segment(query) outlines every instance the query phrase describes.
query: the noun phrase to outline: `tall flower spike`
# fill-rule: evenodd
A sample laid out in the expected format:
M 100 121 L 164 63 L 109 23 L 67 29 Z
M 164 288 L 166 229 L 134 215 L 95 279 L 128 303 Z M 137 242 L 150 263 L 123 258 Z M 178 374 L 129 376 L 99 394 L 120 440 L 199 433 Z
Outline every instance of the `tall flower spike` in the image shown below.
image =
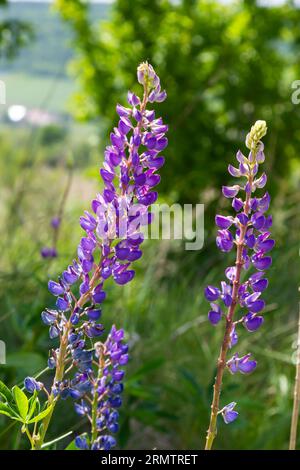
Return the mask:
M 252 127 L 246 138 L 246 145 L 250 151 L 248 157 L 244 156 L 240 150 L 236 155 L 238 167 L 229 166 L 228 170 L 231 176 L 238 178 L 245 178 L 245 183 L 231 186 L 223 186 L 222 191 L 225 198 L 233 198 L 232 206 L 235 212 L 234 216 L 217 215 L 215 220 L 218 230 L 216 241 L 218 248 L 223 252 L 231 252 L 235 246 L 236 253 L 235 265 L 226 268 L 225 275 L 229 282 L 221 281 L 221 288 L 209 285 L 205 290 L 205 297 L 210 303 L 210 309 L 208 315 L 209 321 L 215 326 L 221 323 L 222 315 L 225 319 L 225 330 L 220 353 L 217 364 L 217 373 L 215 381 L 209 428 L 207 434 L 206 445 L 205 449 L 210 451 L 217 432 L 217 419 L 218 413 L 222 415 L 226 424 L 233 422 L 239 415 L 233 409 L 236 405 L 235 401 L 220 410 L 220 395 L 224 373 L 226 369 L 233 374 L 237 373 L 248 374 L 255 370 L 257 362 L 251 358 L 251 354 L 247 354 L 242 357 L 235 353 L 231 359 L 227 359 L 228 350 L 234 347 L 238 342 L 237 326 L 243 325 L 248 332 L 253 332 L 260 328 L 264 321 L 262 313 L 266 303 L 261 298 L 262 292 L 268 287 L 268 281 L 265 276 L 265 271 L 272 265 L 272 259 L 269 254 L 275 243 L 270 237 L 270 228 L 272 224 L 272 216 L 266 215 L 270 202 L 270 197 L 267 192 L 260 197 L 254 196 L 255 191 L 264 187 L 267 180 L 265 173 L 257 177 L 259 166 L 265 160 L 263 144 L 261 140 L 267 133 L 266 121 L 257 121 Z M 250 269 L 255 271 L 242 282 L 242 272 Z M 220 304 L 227 308 L 227 313 L 223 316 Z M 239 314 L 238 318 L 234 319 L 235 313 Z M 240 192 L 244 197 L 237 197 Z
M 105 283 L 110 277 L 120 286 L 131 281 L 135 274 L 131 264 L 142 256 L 141 245 L 143 241 L 142 227 L 151 223 L 152 217 L 148 207 L 156 201 L 158 194 L 152 189 L 161 181 L 157 171 L 164 165 L 164 157 L 158 155 L 167 147 L 168 141 L 165 135 L 168 129 L 160 117 L 156 118 L 154 110 L 147 109 L 148 103 L 161 102 L 166 98 L 166 92 L 161 90 L 160 80 L 151 65 L 146 62 L 138 66 L 138 81 L 143 85 L 143 97 L 128 92 L 128 107 L 118 104 L 116 108 L 119 120 L 110 137 L 111 144 L 106 148 L 104 162 L 100 172 L 104 188 L 91 203 L 91 209 L 80 218 L 80 224 L 85 233 L 78 246 L 77 257 L 62 274 L 58 281 L 49 281 L 49 290 L 56 298 L 56 310 L 45 310 L 42 314 L 42 320 L 49 328 L 50 338 L 59 338 L 59 348 L 50 352 L 48 367 L 56 371 L 48 402 L 53 408 L 59 398 L 65 399 L 70 397 L 76 401 L 75 406 L 77 413 L 89 417 L 92 424 L 91 436 L 85 435 L 77 437 L 76 444 L 79 448 L 110 449 L 115 445 L 115 438 L 110 435 L 117 431 L 117 409 L 121 404 L 122 379 L 125 372 L 120 367 L 127 364 L 127 346 L 121 344 L 124 332 L 113 327 L 106 341 L 98 342 L 104 331 L 104 326 L 99 321 L 102 315 L 102 305 L 106 299 Z M 36 448 L 41 448 L 51 417 L 50 412 L 40 426 Z M 32 390 L 34 385 L 28 380 L 28 385 Z M 90 400 L 94 403 L 91 410 Z

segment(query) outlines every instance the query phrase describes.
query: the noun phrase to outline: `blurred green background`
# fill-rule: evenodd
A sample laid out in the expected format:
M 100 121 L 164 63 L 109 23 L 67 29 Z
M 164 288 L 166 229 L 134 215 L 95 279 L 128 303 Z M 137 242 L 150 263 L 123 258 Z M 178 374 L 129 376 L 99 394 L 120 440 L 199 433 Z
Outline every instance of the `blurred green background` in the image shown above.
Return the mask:
M 217 209 L 226 211 L 228 207 L 220 195 L 220 186 L 232 182 L 226 171 L 228 162 L 232 162 L 238 148 L 244 149 L 245 134 L 257 118 L 268 122 L 265 168 L 269 175 L 268 188 L 273 197 L 272 208 L 276 246 L 267 294 L 266 321 L 262 329 L 254 335 L 241 331 L 238 349 L 241 353 L 253 352 L 260 365 L 251 377 L 226 376 L 221 403 L 238 402 L 239 420 L 230 426 L 220 423 L 216 447 L 220 449 L 286 449 L 288 445 L 292 398 L 298 310 L 300 169 L 300 106 L 292 103 L 292 82 L 300 78 L 300 8 L 292 1 L 282 2 L 249 0 L 226 2 L 191 0 L 121 0 L 90 5 L 78 0 L 57 0 L 52 4 L 0 0 L 0 79 L 6 84 L 6 105 L 0 105 L 0 337 L 7 346 L 7 364 L 0 366 L 0 378 L 12 385 L 44 368 L 51 343 L 40 319 L 40 312 L 54 301 L 47 291 L 47 279 L 59 275 L 73 257 L 81 234 L 78 218 L 101 187 L 98 172 L 109 130 L 116 123 L 115 102 L 125 103 L 127 88 L 137 89 L 135 71 L 140 61 L 148 60 L 154 65 L 168 94 L 168 100 L 158 110 L 170 127 L 168 148 L 160 186 L 160 202 L 205 203 L 205 245 L 201 251 L 185 251 L 183 243 L 176 241 L 147 241 L 144 246 L 144 257 L 138 264 L 135 281 L 124 288 L 110 286 L 103 316 L 107 327 L 113 322 L 126 328 L 131 346 L 131 359 L 128 370 L 119 445 L 122 449 L 198 449 L 203 447 L 208 420 L 216 360 L 222 333 L 220 327 L 214 328 L 207 323 L 208 305 L 202 296 L 206 283 L 220 283 L 224 268 L 232 263 L 231 255 L 220 255 L 215 246 L 214 214 Z M 60 403 L 50 430 L 49 438 L 85 427 L 75 416 L 71 402 Z M 0 421 L 0 449 L 22 449 L 28 445 L 17 429 L 1 416 Z M 56 242 L 49 222 L 62 209 L 63 221 Z M 40 248 L 54 244 L 59 256 L 54 259 L 41 259 Z

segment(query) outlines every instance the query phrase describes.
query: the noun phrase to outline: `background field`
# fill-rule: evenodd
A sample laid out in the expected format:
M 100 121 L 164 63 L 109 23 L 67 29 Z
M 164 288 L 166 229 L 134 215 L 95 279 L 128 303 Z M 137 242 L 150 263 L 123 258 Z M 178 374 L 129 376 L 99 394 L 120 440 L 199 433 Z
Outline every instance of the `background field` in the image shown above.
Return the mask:
M 116 102 L 126 103 L 126 88 L 134 86 L 136 66 L 143 58 L 153 62 L 169 95 L 168 101 L 157 110 L 170 125 L 169 143 L 160 188 L 160 202 L 205 203 L 205 247 L 200 251 L 185 251 L 183 243 L 176 241 L 147 241 L 135 280 L 124 288 L 109 284 L 103 315 L 107 329 L 113 321 L 126 329 L 131 350 L 119 441 L 119 448 L 197 449 L 203 447 L 208 420 L 215 367 L 222 331 L 207 323 L 208 306 L 203 295 L 204 286 L 222 281 L 224 268 L 232 263 L 231 255 L 220 255 L 215 246 L 214 213 L 229 210 L 221 198 L 220 185 L 232 182 L 225 170 L 240 146 L 243 151 L 245 134 L 256 119 L 267 119 L 269 128 L 266 144 L 268 187 L 273 197 L 272 208 L 276 245 L 269 287 L 265 296 L 267 303 L 264 327 L 254 335 L 241 330 L 238 352 L 245 354 L 251 351 L 258 361 L 257 371 L 252 376 L 226 376 L 221 403 L 238 402 L 239 419 L 230 426 L 220 423 L 216 447 L 220 449 L 287 449 L 291 411 L 299 295 L 300 159 L 299 107 L 291 102 L 292 81 L 300 78 L 300 11 L 292 5 L 264 9 L 252 1 L 235 2 L 229 7 L 213 1 L 182 1 L 134 0 L 135 7 L 127 0 L 119 0 L 113 5 L 95 5 L 87 12 L 74 0 L 58 0 L 55 13 L 45 4 L 14 4 L 0 9 L 1 19 L 14 18 L 31 23 L 36 37 L 10 61 L 0 53 L 0 79 L 5 81 L 7 89 L 7 107 L 1 106 L 0 151 L 0 337 L 7 344 L 7 365 L 0 365 L 0 378 L 12 385 L 44 368 L 51 343 L 40 319 L 41 310 L 54 302 L 47 290 L 47 279 L 57 277 L 74 256 L 81 232 L 78 218 L 101 187 L 98 172 L 109 130 L 116 121 L 114 107 Z M 71 168 L 72 179 L 57 248 L 59 256 L 53 260 L 41 259 L 40 248 L 52 242 L 50 220 L 57 212 Z M 29 109 L 37 108 L 56 117 L 50 126 L 34 126 L 27 122 L 12 124 L 7 117 L 7 108 L 13 104 L 22 104 Z M 60 403 L 48 439 L 70 430 L 84 430 L 84 425 L 78 421 L 70 402 Z M 0 422 L 0 449 L 26 448 L 25 438 L 2 416 Z M 65 448 L 67 439 L 57 446 Z

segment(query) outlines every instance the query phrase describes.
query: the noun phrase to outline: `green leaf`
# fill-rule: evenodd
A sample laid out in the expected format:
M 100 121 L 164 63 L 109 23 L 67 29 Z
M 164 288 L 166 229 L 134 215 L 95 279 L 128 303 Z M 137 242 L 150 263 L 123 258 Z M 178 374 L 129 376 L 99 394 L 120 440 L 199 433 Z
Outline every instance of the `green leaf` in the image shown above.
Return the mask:
M 48 415 L 52 409 L 52 404 L 51 406 L 47 408 L 43 411 L 37 415 L 33 418 L 27 421 L 27 425 L 28 424 L 34 423 L 40 421 Z
M 13 396 L 11 392 L 7 386 L 1 381 L 0 382 L 0 394 L 7 402 L 11 402 L 13 400 Z
M 66 446 L 65 450 L 81 450 L 77 448 L 75 444 L 75 443 L 74 439 L 73 441 L 71 441 L 67 447 Z
M 33 396 L 30 398 L 29 403 L 29 410 L 27 416 L 27 420 L 30 419 L 33 415 L 36 409 L 36 407 L 39 401 L 36 395 L 37 395 L 37 392 L 35 391 Z
M 29 406 L 27 397 L 23 391 L 17 386 L 14 386 L 12 390 L 13 395 L 19 411 L 20 415 L 25 422 L 28 410 L 28 406 Z
M 12 417 L 12 414 L 13 412 L 10 407 L 6 404 L 0 402 L 0 414 L 6 415 L 7 416 Z
M 22 423 L 22 418 L 7 404 L 1 403 L 0 401 L 0 414 L 6 415 L 7 416 L 14 420 L 21 421 Z

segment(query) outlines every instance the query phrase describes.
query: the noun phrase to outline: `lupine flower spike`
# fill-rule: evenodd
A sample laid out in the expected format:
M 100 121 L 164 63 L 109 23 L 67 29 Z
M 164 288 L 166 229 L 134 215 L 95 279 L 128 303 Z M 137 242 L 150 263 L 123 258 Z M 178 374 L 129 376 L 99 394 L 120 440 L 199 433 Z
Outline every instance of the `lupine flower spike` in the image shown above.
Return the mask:
M 267 133 L 266 121 L 257 121 L 251 129 L 246 138 L 246 146 L 250 151 L 248 157 L 244 156 L 240 150 L 236 154 L 238 168 L 229 165 L 228 170 L 231 176 L 238 178 L 245 178 L 244 184 L 239 183 L 232 186 L 223 186 L 222 190 L 224 197 L 232 199 L 232 206 L 235 213 L 231 216 L 216 215 L 215 221 L 218 228 L 216 243 L 221 252 L 229 252 L 235 249 L 236 253 L 235 265 L 228 267 L 225 271 L 226 281 L 222 281 L 220 287 L 208 286 L 205 290 L 205 297 L 210 303 L 209 320 L 214 326 L 219 324 L 224 318 L 225 330 L 220 353 L 217 364 L 217 373 L 215 381 L 209 428 L 206 441 L 206 450 L 210 450 L 217 432 L 217 415 L 221 414 L 226 424 L 233 422 L 238 416 L 238 412 L 234 410 L 237 403 L 233 402 L 220 409 L 220 397 L 223 375 L 226 370 L 233 374 L 239 373 L 248 374 L 255 370 L 257 363 L 250 353 L 241 356 L 236 352 L 231 358 L 227 358 L 228 351 L 236 345 L 238 341 L 237 327 L 242 324 L 248 332 L 253 332 L 259 329 L 264 321 L 262 314 L 265 304 L 261 296 L 269 284 L 264 272 L 271 266 L 272 260 L 269 254 L 275 243 L 270 237 L 270 228 L 272 224 L 272 217 L 266 214 L 270 204 L 270 197 L 267 192 L 259 197 L 254 195 L 255 191 L 264 187 L 267 180 L 265 172 L 258 176 L 259 165 L 265 161 L 263 144 L 261 140 Z M 246 273 L 251 270 L 250 274 Z
M 80 224 L 85 233 L 78 246 L 78 258 L 72 262 L 57 281 L 49 281 L 49 290 L 56 298 L 56 309 L 45 309 L 41 318 L 49 328 L 50 339 L 59 338 L 59 346 L 50 351 L 48 366 L 56 371 L 47 406 L 53 407 L 42 422 L 34 448 L 40 448 L 44 440 L 54 407 L 58 399 L 71 397 L 75 402 L 75 410 L 81 416 L 86 416 L 91 425 L 91 433 L 77 436 L 75 443 L 81 449 L 109 450 L 117 444 L 113 435 L 118 429 L 118 409 L 121 405 L 122 381 L 124 374 L 123 366 L 128 362 L 127 345 L 123 343 L 124 331 L 113 326 L 105 341 L 98 341 L 104 332 L 104 326 L 99 322 L 106 296 L 105 281 L 111 277 L 120 286 L 132 281 L 135 273 L 131 265 L 142 256 L 141 245 L 143 241 L 142 227 L 152 222 L 149 206 L 155 202 L 158 194 L 152 189 L 161 181 L 157 171 L 164 163 L 164 157 L 158 155 L 166 148 L 168 142 L 165 134 L 168 128 L 163 123 L 161 118 L 156 118 L 155 111 L 147 108 L 149 103 L 162 102 L 166 97 L 166 92 L 161 90 L 160 81 L 152 66 L 143 62 L 138 68 L 138 80 L 144 90 L 142 99 L 129 91 L 128 98 L 129 107 L 117 105 L 119 121 L 110 136 L 111 144 L 106 149 L 104 162 L 100 172 L 105 188 L 91 203 L 91 211 L 87 211 L 80 219 Z M 31 393 L 44 386 L 30 377 L 25 380 L 25 388 Z

